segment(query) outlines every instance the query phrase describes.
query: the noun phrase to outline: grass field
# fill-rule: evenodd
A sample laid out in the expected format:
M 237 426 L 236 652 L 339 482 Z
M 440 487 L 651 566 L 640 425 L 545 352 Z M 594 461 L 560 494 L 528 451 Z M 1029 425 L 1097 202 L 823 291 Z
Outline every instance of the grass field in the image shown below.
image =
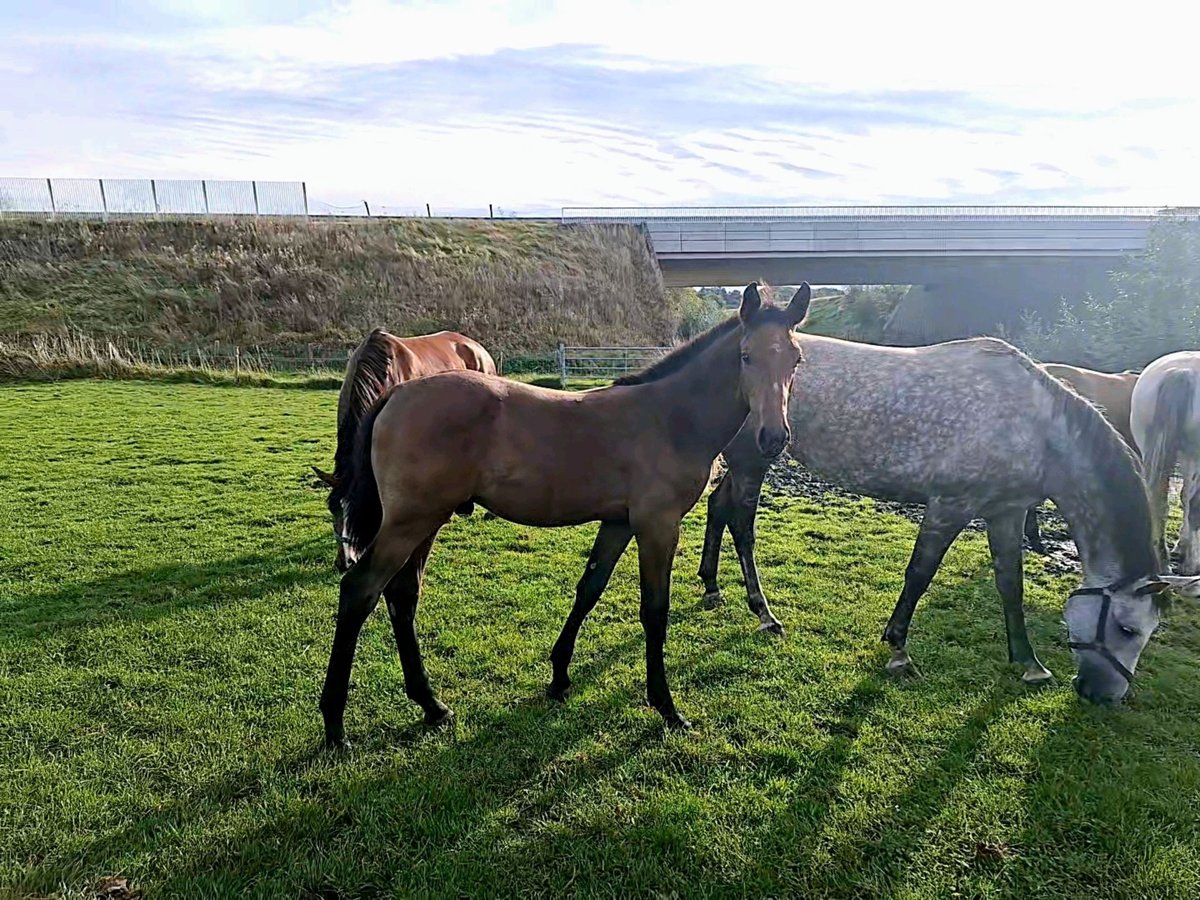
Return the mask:
M 1119 711 L 1081 707 L 1066 682 L 1072 667 L 1057 618 L 1069 583 L 1028 564 L 1031 634 L 1060 685 L 1029 693 L 1005 662 L 1002 621 L 981 536 L 961 540 L 917 613 L 910 647 L 925 677 L 897 684 L 885 679 L 879 634 L 899 588 L 914 526 L 849 500 L 821 505 L 776 496 L 759 521 L 763 581 L 790 633 L 782 640 L 758 633 L 742 604 L 702 611 L 696 579 L 701 517 L 689 516 L 678 560 L 667 664 L 678 704 L 697 726 L 690 734 L 664 734 L 658 716 L 641 703 L 644 675 L 634 559 L 630 553 L 579 639 L 573 696 L 561 707 L 543 700 L 548 651 L 567 611 L 594 529 L 534 530 L 476 516 L 451 523 L 434 552 L 418 625 L 432 681 L 459 716 L 455 731 L 426 733 L 406 698 L 386 616 L 376 613 L 363 633 L 347 717 L 349 755 L 322 755 L 316 702 L 329 647 L 337 586 L 323 498 L 307 471 L 332 459 L 334 392 L 82 381 L 0 389 L 0 894 L 85 896 L 105 876 L 122 875 L 149 897 L 581 894 L 947 897 L 1194 897 L 1200 894 L 1200 613 L 1177 605 L 1145 656 L 1134 701 Z M 728 554 L 723 579 L 731 599 L 740 593 Z

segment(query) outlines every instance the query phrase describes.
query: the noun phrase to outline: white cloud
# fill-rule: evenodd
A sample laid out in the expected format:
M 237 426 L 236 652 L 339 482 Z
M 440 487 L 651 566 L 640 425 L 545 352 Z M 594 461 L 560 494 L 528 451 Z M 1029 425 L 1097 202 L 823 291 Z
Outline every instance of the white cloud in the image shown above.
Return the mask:
M 1095 4 L 1018 1 L 983 7 L 963 3 L 781 4 L 774 2 L 500 2 L 485 0 L 392 4 L 376 0 L 340 0 L 281 25 L 282 14 L 241 18 L 236 2 L 209 0 L 200 8 L 163 0 L 173 14 L 192 9 L 188 30 L 140 31 L 136 28 L 76 34 L 17 33 L 0 66 L 25 92 L 5 102 L 20 114 L 0 135 L 0 165 L 23 173 L 308 178 L 314 196 L 341 203 L 364 198 L 398 204 L 542 208 L 565 204 L 644 204 L 721 202 L 838 203 L 977 200 L 1139 203 L 1196 202 L 1200 136 L 1194 42 L 1199 12 L 1180 3 L 1142 2 L 1134 14 L 1107 12 Z M 447 108 L 473 93 L 469 80 L 442 85 L 443 68 L 411 83 L 385 82 L 409 103 L 397 114 L 346 92 L 405 61 L 494 58 L 483 79 L 527 59 L 492 54 L 555 47 L 574 60 L 571 91 L 553 82 L 505 99 L 506 110 L 463 108 L 436 117 L 417 104 L 443 89 Z M 607 90 L 606 71 L 680 85 L 669 128 L 640 113 L 648 98 L 635 94 L 593 103 L 586 90 Z M 33 54 L 65 48 L 80 59 L 104 57 L 90 77 L 39 72 L 13 46 Z M 134 82 L 107 83 L 123 53 L 145 69 L 147 58 L 163 63 Z M 772 103 L 797 105 L 794 123 L 755 120 Z M 856 127 L 838 126 L 828 104 L 849 103 Z M 812 103 L 823 104 L 819 122 L 804 119 Z M 687 124 L 690 111 L 705 105 L 717 108 Z M 349 71 L 356 80 L 325 95 Z M 704 80 L 676 76 L 704 69 Z M 902 91 L 934 92 L 928 100 Z

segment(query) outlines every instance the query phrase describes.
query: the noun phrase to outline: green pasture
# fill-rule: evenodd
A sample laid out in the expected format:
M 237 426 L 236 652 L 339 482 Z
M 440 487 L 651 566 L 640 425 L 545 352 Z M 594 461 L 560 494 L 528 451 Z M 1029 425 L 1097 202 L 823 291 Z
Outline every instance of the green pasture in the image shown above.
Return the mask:
M 758 527 L 763 583 L 789 632 L 782 640 L 759 632 L 744 606 L 729 543 L 722 571 L 729 605 L 704 611 L 696 577 L 703 522 L 698 510 L 688 517 L 677 562 L 667 664 L 678 706 L 697 726 L 688 734 L 668 734 L 643 702 L 644 662 L 634 555 L 629 553 L 579 639 L 572 697 L 562 706 L 544 700 L 548 652 L 570 605 L 595 527 L 541 531 L 475 516 L 450 523 L 434 551 L 417 624 L 434 687 L 459 716 L 454 730 L 426 732 L 406 697 L 389 625 L 379 610 L 363 631 L 347 716 L 349 754 L 323 754 L 317 701 L 332 632 L 338 585 L 324 500 L 307 467 L 332 460 L 334 391 L 78 380 L 0 387 L 0 895 L 89 897 L 106 876 L 121 876 L 147 897 L 605 896 L 1198 897 L 1200 887 L 1200 612 L 1178 603 L 1144 656 L 1133 701 L 1118 711 L 1081 706 L 1068 685 L 1072 667 L 1058 615 L 1071 581 L 1027 564 L 1030 633 L 1059 683 L 1030 692 L 1005 660 L 1002 618 L 982 536 L 970 533 L 954 547 L 914 620 L 910 649 L 924 677 L 897 683 L 886 678 L 880 634 L 898 591 L 916 527 L 865 502 L 769 497 Z

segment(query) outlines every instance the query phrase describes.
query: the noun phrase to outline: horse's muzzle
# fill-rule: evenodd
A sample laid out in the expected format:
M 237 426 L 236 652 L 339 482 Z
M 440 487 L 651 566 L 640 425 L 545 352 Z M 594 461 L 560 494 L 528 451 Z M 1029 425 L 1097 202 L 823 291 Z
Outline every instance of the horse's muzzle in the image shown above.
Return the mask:
M 772 459 L 780 455 L 786 447 L 790 439 L 789 430 L 761 427 L 757 435 L 757 445 L 764 458 Z

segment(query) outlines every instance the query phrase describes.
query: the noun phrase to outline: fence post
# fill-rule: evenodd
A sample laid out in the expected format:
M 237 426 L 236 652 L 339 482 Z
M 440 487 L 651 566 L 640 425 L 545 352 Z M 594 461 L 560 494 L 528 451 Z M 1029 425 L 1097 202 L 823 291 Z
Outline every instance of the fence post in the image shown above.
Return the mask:
M 489 218 L 494 218 L 494 213 L 493 206 L 490 202 L 489 205 Z
M 561 387 L 565 389 L 567 385 L 567 369 L 566 362 L 565 347 L 563 343 L 559 342 L 556 352 Z
M 369 204 L 365 199 L 363 202 L 367 218 L 371 216 Z
M 106 194 L 104 185 L 104 181 L 102 178 L 98 180 L 101 198 L 102 200 L 102 216 L 103 220 L 107 221 L 108 212 L 107 207 Z
M 257 191 L 257 184 L 255 180 L 252 180 L 252 188 L 254 203 L 254 212 L 257 217 L 259 214 L 259 203 Z
M 52 180 L 48 177 L 46 180 L 49 192 L 49 196 L 51 205 L 51 212 L 52 214 L 56 213 L 56 204 L 53 191 Z
M 206 180 L 202 180 L 202 190 L 204 201 L 205 210 L 205 214 L 208 215 L 209 213 L 209 204 L 207 192 Z
M 431 211 L 429 203 L 426 204 L 427 213 L 427 217 L 432 217 Z
M 240 379 L 240 346 L 235 346 L 235 380 Z
M 307 218 L 309 214 L 308 200 L 307 193 L 306 182 L 301 182 L 302 189 L 302 193 L 304 209 L 304 213 Z
M 150 182 L 154 207 L 154 211 L 157 216 L 160 212 L 160 208 L 157 196 L 156 183 L 155 179 L 151 179 Z

